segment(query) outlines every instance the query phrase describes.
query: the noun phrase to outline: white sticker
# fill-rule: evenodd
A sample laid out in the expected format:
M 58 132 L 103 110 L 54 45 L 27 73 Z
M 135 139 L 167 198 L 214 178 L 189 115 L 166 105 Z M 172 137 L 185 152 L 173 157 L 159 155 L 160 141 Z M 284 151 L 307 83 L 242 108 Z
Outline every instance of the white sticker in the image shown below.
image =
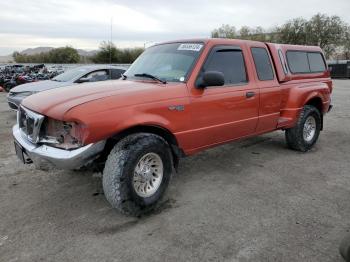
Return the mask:
M 190 43 L 183 43 L 185 44 L 180 44 L 180 45 L 177 50 L 184 51 L 192 51 L 199 52 L 203 46 L 202 44 Z

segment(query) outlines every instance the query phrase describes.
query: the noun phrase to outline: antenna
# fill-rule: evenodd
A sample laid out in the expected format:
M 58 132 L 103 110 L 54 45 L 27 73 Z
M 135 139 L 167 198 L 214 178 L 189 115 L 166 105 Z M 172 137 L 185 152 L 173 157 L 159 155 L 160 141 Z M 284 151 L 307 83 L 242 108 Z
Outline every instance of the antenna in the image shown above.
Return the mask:
M 113 33 L 113 16 L 111 17 L 110 32 L 110 66 L 112 62 L 112 49 Z
M 113 16 L 111 16 L 110 33 L 110 39 L 109 48 L 110 54 L 109 61 L 110 59 L 109 63 L 111 68 L 112 64 L 112 52 L 113 30 Z M 109 74 L 110 79 L 112 79 L 112 70 L 110 67 Z

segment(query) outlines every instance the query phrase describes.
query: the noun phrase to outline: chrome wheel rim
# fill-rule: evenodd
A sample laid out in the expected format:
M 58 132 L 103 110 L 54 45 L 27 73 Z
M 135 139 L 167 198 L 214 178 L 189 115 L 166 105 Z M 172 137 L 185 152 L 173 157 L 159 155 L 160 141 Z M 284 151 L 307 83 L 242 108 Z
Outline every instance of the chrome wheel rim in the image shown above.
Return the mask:
M 154 153 L 148 153 L 141 157 L 141 158 L 138 162 L 135 168 L 133 178 L 133 186 L 136 193 L 141 197 L 149 197 L 156 193 L 159 188 L 162 181 L 163 175 L 163 164 L 162 160 L 158 154 Z
M 305 141 L 309 142 L 314 138 L 316 131 L 316 121 L 314 117 L 313 116 L 309 116 L 306 120 L 304 125 L 303 132 L 303 137 Z

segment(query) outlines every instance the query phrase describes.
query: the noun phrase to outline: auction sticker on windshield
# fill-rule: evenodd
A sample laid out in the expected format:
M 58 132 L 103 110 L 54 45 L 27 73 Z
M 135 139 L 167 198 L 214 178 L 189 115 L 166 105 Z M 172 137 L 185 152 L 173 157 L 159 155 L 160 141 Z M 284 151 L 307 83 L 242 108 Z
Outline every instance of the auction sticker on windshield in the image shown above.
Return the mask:
M 180 44 L 180 45 L 177 50 L 184 51 L 194 51 L 199 52 L 203 46 L 202 44 L 190 43 L 186 43 L 184 44 Z

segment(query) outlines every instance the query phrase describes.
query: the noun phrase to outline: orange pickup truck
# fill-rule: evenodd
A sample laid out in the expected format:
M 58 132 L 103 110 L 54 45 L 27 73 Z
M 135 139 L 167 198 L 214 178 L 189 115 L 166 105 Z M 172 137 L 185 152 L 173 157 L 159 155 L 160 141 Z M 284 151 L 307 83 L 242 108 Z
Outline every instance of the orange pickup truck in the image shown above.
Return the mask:
M 228 142 L 277 130 L 285 130 L 286 144 L 292 149 L 306 152 L 315 144 L 323 127 L 323 117 L 331 108 L 332 84 L 323 53 L 319 47 L 276 44 L 251 41 L 220 39 L 193 39 L 161 43 L 148 48 L 131 66 L 119 80 L 83 84 L 73 87 L 56 89 L 36 94 L 25 99 L 18 111 L 18 123 L 13 128 L 16 153 L 23 163 L 33 163 L 40 167 L 46 163 L 65 169 L 75 169 L 92 164 L 103 166 L 103 185 L 105 196 L 112 206 L 126 213 L 137 214 L 154 206 L 164 193 L 172 173 L 177 167 L 180 158 Z

